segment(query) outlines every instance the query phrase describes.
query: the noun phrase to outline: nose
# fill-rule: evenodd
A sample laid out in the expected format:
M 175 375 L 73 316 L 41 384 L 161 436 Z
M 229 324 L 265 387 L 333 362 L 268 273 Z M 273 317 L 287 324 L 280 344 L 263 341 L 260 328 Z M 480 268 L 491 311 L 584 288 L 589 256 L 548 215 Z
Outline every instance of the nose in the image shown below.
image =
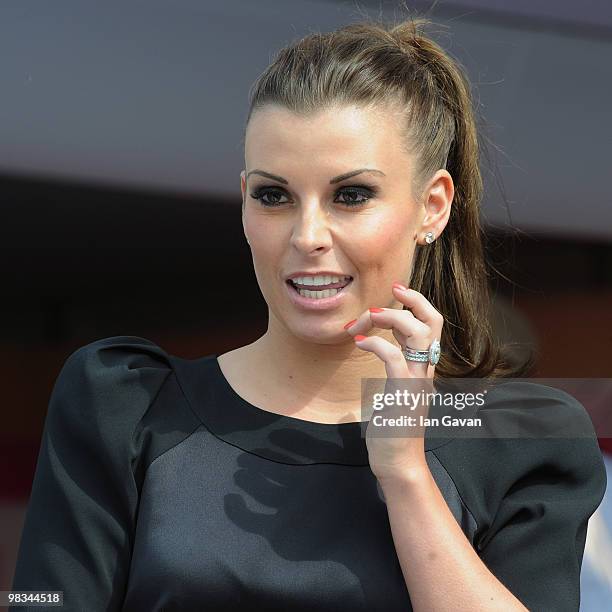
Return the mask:
M 323 251 L 330 248 L 332 243 L 332 233 L 328 214 L 316 200 L 301 207 L 295 219 L 290 241 L 291 245 L 303 253 L 310 253 L 314 251 Z

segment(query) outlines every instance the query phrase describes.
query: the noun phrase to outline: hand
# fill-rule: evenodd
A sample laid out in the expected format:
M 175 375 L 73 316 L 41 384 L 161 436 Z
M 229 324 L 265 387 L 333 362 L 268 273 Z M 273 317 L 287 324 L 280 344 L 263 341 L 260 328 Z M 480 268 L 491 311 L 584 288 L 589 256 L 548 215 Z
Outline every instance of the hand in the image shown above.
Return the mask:
M 412 289 L 407 289 L 398 283 L 394 283 L 392 291 L 397 300 L 410 310 L 387 308 L 364 311 L 345 331 L 355 337 L 356 345 L 361 349 L 375 353 L 384 363 L 388 379 L 402 379 L 397 381 L 386 380 L 385 393 L 405 390 L 416 398 L 420 391 L 426 393 L 434 391 L 433 382 L 435 367 L 426 362 L 407 361 L 401 350 L 405 346 L 418 350 L 427 350 L 434 339 L 440 340 L 444 318 L 422 294 Z M 424 436 L 425 426 L 420 426 L 420 419 L 427 416 L 427 400 L 412 404 L 387 406 L 374 412 L 366 430 L 366 440 L 371 470 L 379 480 L 405 475 L 409 472 L 418 473 L 428 469 L 424 452 Z M 394 418 L 399 416 L 414 417 L 413 425 L 407 425 L 396 428 L 388 426 L 374 426 L 373 421 L 374 416 Z M 395 345 L 380 336 L 369 336 L 357 338 L 374 327 L 390 329 L 399 344 Z

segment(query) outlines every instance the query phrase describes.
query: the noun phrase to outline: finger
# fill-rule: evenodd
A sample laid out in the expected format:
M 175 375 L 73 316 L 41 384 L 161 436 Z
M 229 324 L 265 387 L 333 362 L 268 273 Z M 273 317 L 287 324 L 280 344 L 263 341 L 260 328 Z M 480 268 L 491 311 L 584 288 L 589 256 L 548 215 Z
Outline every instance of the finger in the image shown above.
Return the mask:
M 433 377 L 435 367 L 426 362 L 407 360 L 402 352 L 400 347 L 393 345 L 383 338 L 376 336 L 363 336 L 359 334 L 355 338 L 355 344 L 360 348 L 374 353 L 382 359 L 385 363 L 385 367 L 387 372 L 387 376 L 393 376 L 389 373 L 391 367 L 393 372 L 402 370 L 403 374 L 401 377 L 406 377 L 429 378 Z M 398 351 L 402 361 L 395 355 L 389 353 L 387 347 L 381 346 L 380 342 L 386 344 L 393 350 Z M 398 339 L 400 346 L 403 346 L 402 341 Z M 369 341 L 374 339 L 374 343 Z M 390 367 L 386 364 L 391 363 Z M 397 375 L 393 374 L 394 378 Z
M 371 308 L 362 313 L 358 318 L 346 324 L 344 328 L 349 334 L 354 336 L 357 334 L 365 334 L 374 327 L 373 319 L 370 314 L 374 314 Z M 413 320 L 418 323 L 418 321 L 411 312 L 407 310 L 389 309 L 382 309 L 385 310 L 393 310 L 398 313 L 403 315 L 405 318 Z
M 408 311 L 389 308 L 374 312 L 370 312 L 370 318 L 374 327 L 386 329 L 393 329 L 395 337 L 402 346 L 406 346 L 409 342 L 411 348 L 418 350 L 424 350 L 428 349 L 431 342 L 432 331 L 430 327 L 415 317 Z M 395 331 L 396 330 L 401 334 L 399 338 Z
M 394 294 L 400 302 L 410 309 L 416 318 L 436 329 L 442 326 L 444 319 L 442 314 L 438 312 L 425 296 L 419 292 L 409 288 L 405 290 L 400 289 L 396 286 L 393 286 L 392 290 Z
M 428 363 L 416 362 L 407 362 L 399 347 L 393 345 L 386 340 L 377 336 L 365 336 L 358 335 L 355 339 L 355 343 L 358 348 L 369 351 L 377 355 L 385 364 L 385 368 L 387 376 L 385 383 L 385 387 L 395 384 L 393 379 L 403 379 L 397 382 L 401 389 L 411 382 L 406 379 L 420 379 L 430 378 L 428 367 Z
M 365 336 L 367 337 L 355 338 L 355 344 L 360 348 L 376 354 L 385 364 L 386 373 L 388 378 L 404 378 L 408 376 L 408 370 L 406 361 L 399 347 L 392 344 L 385 339 L 378 336 Z
M 370 310 L 365 310 L 355 319 L 351 322 L 347 323 L 344 328 L 349 334 L 353 336 L 357 334 L 364 334 L 371 330 L 373 327 L 372 321 L 370 317 Z

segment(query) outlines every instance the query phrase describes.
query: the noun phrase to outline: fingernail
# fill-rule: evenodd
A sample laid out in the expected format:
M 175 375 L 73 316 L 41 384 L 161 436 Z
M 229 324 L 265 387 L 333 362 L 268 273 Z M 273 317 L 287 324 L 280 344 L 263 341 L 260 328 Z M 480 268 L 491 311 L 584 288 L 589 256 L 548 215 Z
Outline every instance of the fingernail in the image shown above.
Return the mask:
M 348 322 L 348 323 L 344 325 L 344 329 L 346 330 L 347 329 L 357 321 L 357 319 L 353 319 L 353 320 Z
M 404 285 L 398 282 L 394 282 L 393 285 L 393 287 L 395 287 L 403 291 L 405 291 L 408 289 Z
M 385 310 L 381 308 L 369 308 L 369 311 L 372 312 L 376 313 L 378 312 L 382 312 Z
M 356 335 L 355 337 L 354 335 L 354 340 L 359 341 L 363 340 L 367 338 L 367 336 L 361 335 Z

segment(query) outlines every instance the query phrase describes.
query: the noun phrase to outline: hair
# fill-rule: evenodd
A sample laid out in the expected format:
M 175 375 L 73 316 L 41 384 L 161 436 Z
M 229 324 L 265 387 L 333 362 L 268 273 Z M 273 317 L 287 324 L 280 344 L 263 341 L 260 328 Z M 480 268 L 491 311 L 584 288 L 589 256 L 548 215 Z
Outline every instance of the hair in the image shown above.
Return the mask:
M 526 375 L 534 366 L 534 352 L 530 353 L 526 361 L 518 362 L 511 352 L 511 345 L 502 343 L 493 331 L 491 299 L 479 212 L 483 186 L 479 165 L 479 139 L 469 81 L 461 64 L 422 31 L 432 21 L 423 17 L 412 17 L 397 24 L 368 20 L 350 24 L 328 33 L 312 33 L 280 50 L 273 61 L 252 86 L 245 131 L 254 112 L 267 105 L 276 105 L 303 116 L 341 105 L 358 105 L 365 108 L 398 109 L 399 128 L 406 153 L 414 156 L 412 190 L 417 199 L 421 199 L 424 186 L 438 169 L 446 169 L 453 179 L 455 190 L 449 218 L 444 231 L 429 245 L 417 245 L 409 285 L 424 295 L 444 317 L 441 340 L 442 354 L 435 371 L 436 377 L 506 377 Z

